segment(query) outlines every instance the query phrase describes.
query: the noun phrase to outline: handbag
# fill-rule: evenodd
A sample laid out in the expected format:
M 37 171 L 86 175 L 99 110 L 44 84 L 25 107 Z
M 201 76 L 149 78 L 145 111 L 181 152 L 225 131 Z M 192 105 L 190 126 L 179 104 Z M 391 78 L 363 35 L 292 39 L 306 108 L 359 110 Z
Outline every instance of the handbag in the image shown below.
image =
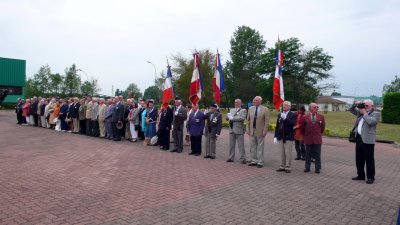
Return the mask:
M 356 133 L 355 128 L 354 126 L 352 130 L 351 130 L 348 138 L 349 142 L 351 142 L 355 143 L 356 141 Z

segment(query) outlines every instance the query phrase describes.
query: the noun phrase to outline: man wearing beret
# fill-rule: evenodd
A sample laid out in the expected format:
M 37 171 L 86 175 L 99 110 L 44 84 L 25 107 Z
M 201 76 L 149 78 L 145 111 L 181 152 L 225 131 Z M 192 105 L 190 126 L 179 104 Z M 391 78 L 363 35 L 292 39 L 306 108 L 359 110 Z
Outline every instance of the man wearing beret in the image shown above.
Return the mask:
M 217 111 L 218 107 L 218 105 L 213 103 L 210 107 L 210 111 L 207 113 L 205 115 L 206 124 L 204 133 L 206 138 L 206 154 L 205 158 L 215 159 L 216 141 L 218 136 L 220 135 L 222 127 L 222 118 L 221 113 Z

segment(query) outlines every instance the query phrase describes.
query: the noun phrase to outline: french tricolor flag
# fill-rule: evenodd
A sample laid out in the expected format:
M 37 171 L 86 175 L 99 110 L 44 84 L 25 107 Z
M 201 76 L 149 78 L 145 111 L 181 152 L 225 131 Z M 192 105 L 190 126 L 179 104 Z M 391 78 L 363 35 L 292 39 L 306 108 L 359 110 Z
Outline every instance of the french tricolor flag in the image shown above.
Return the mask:
M 282 73 L 282 68 L 284 59 L 283 58 L 283 54 L 281 50 L 280 51 L 280 46 L 279 37 L 278 39 L 278 50 L 276 58 L 277 62 L 275 73 L 273 88 L 273 103 L 275 107 L 276 110 L 278 110 L 280 106 L 284 101 L 284 91 Z
M 220 60 L 220 56 L 218 52 L 217 50 L 217 52 L 215 61 L 214 76 L 212 85 L 214 94 L 214 98 L 217 104 L 220 106 L 220 99 L 221 93 L 225 90 L 224 81 L 224 77 L 222 67 Z
M 202 79 L 200 70 L 199 59 L 198 53 L 195 53 L 194 56 L 194 68 L 192 76 L 189 94 L 189 99 L 191 103 L 197 105 L 201 98 L 202 88 Z
M 174 93 L 173 95 L 172 79 L 172 75 L 171 68 L 168 64 L 167 68 L 167 72 L 165 81 L 164 86 L 162 98 L 162 104 L 164 108 L 168 107 L 168 103 L 172 98 L 173 100 Z

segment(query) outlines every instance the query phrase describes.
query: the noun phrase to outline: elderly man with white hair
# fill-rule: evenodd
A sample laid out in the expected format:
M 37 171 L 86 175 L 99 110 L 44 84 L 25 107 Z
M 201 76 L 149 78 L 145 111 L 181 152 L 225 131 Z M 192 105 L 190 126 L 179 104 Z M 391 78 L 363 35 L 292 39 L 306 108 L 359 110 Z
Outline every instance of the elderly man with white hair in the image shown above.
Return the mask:
M 106 132 L 106 123 L 105 119 L 106 113 L 106 109 L 107 107 L 105 103 L 105 99 L 104 98 L 100 98 L 99 100 L 98 111 L 98 121 L 100 133 L 100 138 L 105 138 Z
M 256 166 L 261 169 L 264 165 L 264 140 L 268 130 L 269 118 L 269 111 L 267 107 L 261 105 L 262 101 L 262 96 L 256 96 L 253 100 L 253 106 L 250 107 L 248 112 L 247 119 L 246 133 L 250 136 L 250 150 L 252 154 L 252 158 L 251 163 L 247 166 Z
M 367 184 L 371 184 L 374 183 L 375 177 L 375 168 L 374 153 L 374 149 L 376 138 L 376 128 L 377 124 L 380 120 L 380 113 L 375 111 L 374 110 L 374 104 L 372 100 L 368 99 L 362 101 L 358 101 L 350 108 L 350 112 L 357 117 L 354 127 L 356 132 L 356 147 L 355 145 L 356 158 L 357 176 L 352 178 L 354 180 L 365 180 L 364 164 L 366 166 Z
M 294 139 L 294 130 L 293 128 L 297 120 L 296 115 L 290 111 L 291 106 L 291 102 L 287 101 L 283 101 L 283 108 L 282 112 L 278 114 L 276 122 L 276 126 L 274 138 L 274 144 L 277 144 L 279 149 L 281 153 L 281 162 L 280 167 L 276 170 L 279 172 L 291 173 L 292 151 Z

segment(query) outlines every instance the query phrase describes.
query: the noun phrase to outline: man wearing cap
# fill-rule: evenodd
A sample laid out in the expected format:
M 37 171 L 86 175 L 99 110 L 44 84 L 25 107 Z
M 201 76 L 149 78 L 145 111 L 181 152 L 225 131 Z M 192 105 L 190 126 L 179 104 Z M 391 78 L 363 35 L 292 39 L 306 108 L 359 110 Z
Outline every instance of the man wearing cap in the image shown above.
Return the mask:
M 235 99 L 235 108 L 231 109 L 229 113 L 227 113 L 226 120 L 229 120 L 229 157 L 227 161 L 228 162 L 233 162 L 235 157 L 235 146 L 237 141 L 238 145 L 240 155 L 240 159 L 243 164 L 246 164 L 246 158 L 244 144 L 244 122 L 246 119 L 247 114 L 247 110 L 242 108 L 241 107 L 242 103 L 240 99 Z
M 187 124 L 187 129 L 190 136 L 191 142 L 191 151 L 188 155 L 194 155 L 198 156 L 201 155 L 201 150 L 202 138 L 204 126 L 204 113 L 202 112 L 198 109 L 198 105 L 192 104 L 192 111 L 189 116 Z
M 269 121 L 269 112 L 267 107 L 261 105 L 262 101 L 261 96 L 256 96 L 253 100 L 253 106 L 249 107 L 249 112 L 247 116 L 247 121 L 246 132 L 250 138 L 250 151 L 252 154 L 252 158 L 251 163 L 247 166 L 257 166 L 258 168 L 262 168 L 264 164 L 264 140 L 267 133 Z
M 173 123 L 173 130 L 174 142 L 175 148 L 170 152 L 174 152 L 181 153 L 183 150 L 183 140 L 184 126 L 184 122 L 187 118 L 187 115 L 186 110 L 182 105 L 182 103 L 180 99 L 176 97 L 175 101 L 175 105 L 172 125 Z
M 217 137 L 220 135 L 222 127 L 222 118 L 221 114 L 217 111 L 218 107 L 218 105 L 216 104 L 212 104 L 208 113 L 205 114 L 206 125 L 205 128 L 204 134 L 206 138 L 206 154 L 205 158 L 215 159 L 216 141 Z

